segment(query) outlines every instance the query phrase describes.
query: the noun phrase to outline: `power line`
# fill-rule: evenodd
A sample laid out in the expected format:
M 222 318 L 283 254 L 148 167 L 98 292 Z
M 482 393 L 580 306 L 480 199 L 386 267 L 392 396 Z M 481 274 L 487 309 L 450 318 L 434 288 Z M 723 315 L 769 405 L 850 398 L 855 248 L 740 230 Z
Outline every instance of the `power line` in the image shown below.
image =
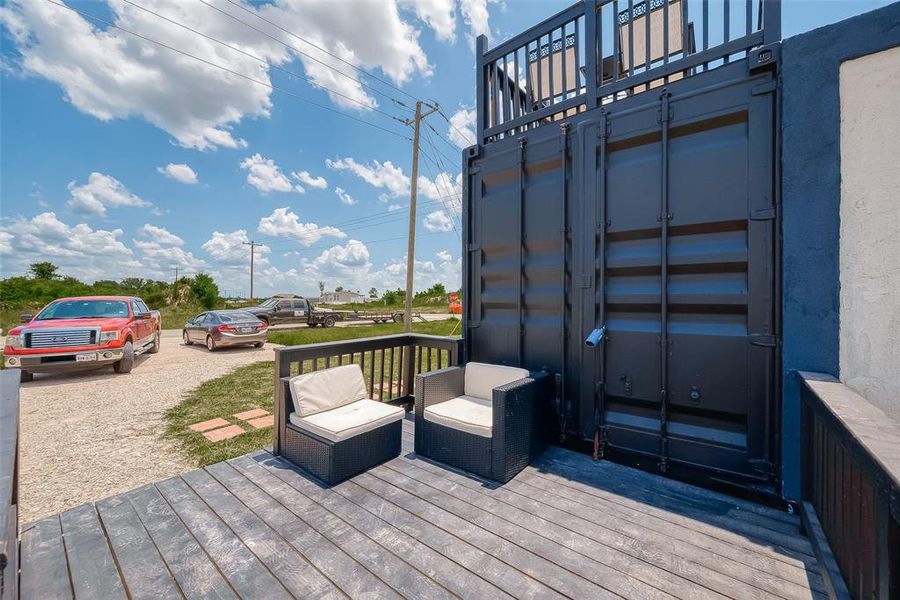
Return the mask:
M 253 292 L 254 282 L 254 264 L 255 248 L 264 245 L 253 240 L 248 241 L 250 242 L 242 242 L 242 245 L 246 245 L 250 247 L 250 294 L 249 298 L 252 300 L 254 296 Z
M 475 144 L 474 140 L 470 141 L 470 135 L 460 130 L 442 110 L 439 109 L 438 114 L 443 117 L 445 121 L 465 139 L 471 144 Z
M 306 103 L 380 130 L 408 141 L 412 140 L 401 134 L 366 120 L 358 118 L 300 96 L 283 88 L 256 79 L 174 47 L 125 28 L 103 19 L 53 0 L 45 0 L 49 3 L 76 13 L 94 21 L 119 30 L 177 53 L 226 72 L 270 89 L 287 95 Z
M 387 94 L 352 76 L 347 74 L 299 49 L 235 16 L 211 4 L 205 0 L 197 0 L 203 4 L 241 24 L 304 56 L 322 65 L 372 91 L 402 105 L 403 103 L 398 101 Z M 274 23 L 258 15 L 254 12 L 238 4 L 232 3 L 239 8 L 246 11 L 267 23 L 286 33 L 293 36 L 298 37 Z
M 296 34 L 263 17 L 257 13 L 250 10 L 234 0 L 227 0 L 228 2 L 249 13 L 261 20 L 293 37 L 306 43 L 329 55 L 359 72 L 369 76 L 378 81 L 405 95 L 412 100 L 419 100 L 415 97 L 397 86 L 375 75 L 364 70 L 322 47 Z M 410 108 L 401 102 L 394 99 L 394 101 L 399 103 L 403 107 Z M 324 65 L 333 69 L 330 65 Z
M 401 119 L 383 110 L 316 82 L 313 78 L 299 74 L 272 63 L 263 58 L 193 28 L 187 25 L 136 3 L 131 0 L 121 0 L 124 2 L 139 9 L 202 37 L 217 43 L 260 62 L 267 66 L 278 70 L 296 78 L 310 82 L 316 87 L 326 90 L 349 101 L 403 123 Z

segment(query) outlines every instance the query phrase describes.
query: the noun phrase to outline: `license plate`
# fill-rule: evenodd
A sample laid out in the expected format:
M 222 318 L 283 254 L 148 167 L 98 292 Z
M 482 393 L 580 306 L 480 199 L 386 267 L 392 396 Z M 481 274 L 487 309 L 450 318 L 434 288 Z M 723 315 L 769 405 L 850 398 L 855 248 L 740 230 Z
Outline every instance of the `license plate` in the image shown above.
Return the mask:
M 239 328 L 239 332 L 242 333 L 251 333 L 255 332 L 255 328 L 251 327 L 241 327 L 243 328 Z
M 97 353 L 90 353 L 88 354 L 77 354 L 75 358 L 77 362 L 89 362 L 97 360 Z

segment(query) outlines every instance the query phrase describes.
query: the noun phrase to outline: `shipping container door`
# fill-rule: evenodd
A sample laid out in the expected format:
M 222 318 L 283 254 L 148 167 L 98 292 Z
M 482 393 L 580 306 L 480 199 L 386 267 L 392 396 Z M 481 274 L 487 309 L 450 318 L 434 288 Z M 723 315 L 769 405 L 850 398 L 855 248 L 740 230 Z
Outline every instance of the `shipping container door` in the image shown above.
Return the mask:
M 727 76 L 739 68 L 726 68 L 714 81 L 700 76 L 664 91 L 642 94 L 639 102 L 616 102 L 604 109 L 595 131 L 586 130 L 596 142 L 596 152 L 584 152 L 582 168 L 590 172 L 582 198 L 586 215 L 597 226 L 580 237 L 578 253 L 592 270 L 590 292 L 581 295 L 586 325 L 580 339 L 593 327 L 605 327 L 606 335 L 598 350 L 584 352 L 580 398 L 582 430 L 587 437 L 597 431 L 601 450 L 627 450 L 657 462 L 664 469 L 675 463 L 768 481 L 774 477 L 775 364 L 775 319 L 774 90 L 770 74 L 747 78 L 745 74 L 728 81 Z

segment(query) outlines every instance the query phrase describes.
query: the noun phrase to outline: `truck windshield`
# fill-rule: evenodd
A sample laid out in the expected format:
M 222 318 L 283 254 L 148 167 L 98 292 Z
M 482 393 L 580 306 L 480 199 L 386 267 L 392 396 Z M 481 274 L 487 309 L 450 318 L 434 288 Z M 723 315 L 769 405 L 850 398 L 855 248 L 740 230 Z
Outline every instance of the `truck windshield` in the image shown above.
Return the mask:
M 124 301 L 112 300 L 68 300 L 55 302 L 51 304 L 38 314 L 37 320 L 69 319 L 78 318 L 117 318 L 129 316 L 128 304 Z

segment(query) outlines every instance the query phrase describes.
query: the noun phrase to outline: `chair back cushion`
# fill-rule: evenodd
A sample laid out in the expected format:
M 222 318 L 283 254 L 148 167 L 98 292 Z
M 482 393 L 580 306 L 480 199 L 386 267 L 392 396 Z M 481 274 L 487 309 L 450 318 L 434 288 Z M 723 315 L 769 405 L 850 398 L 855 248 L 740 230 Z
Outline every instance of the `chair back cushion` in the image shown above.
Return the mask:
M 528 377 L 529 371 L 521 368 L 472 362 L 468 362 L 465 367 L 464 388 L 465 395 L 492 400 L 494 388 Z
M 312 372 L 297 376 L 290 380 L 290 386 L 293 398 L 295 410 L 302 417 L 306 417 L 352 403 L 367 398 L 368 394 L 361 368 L 358 364 L 351 364 Z

